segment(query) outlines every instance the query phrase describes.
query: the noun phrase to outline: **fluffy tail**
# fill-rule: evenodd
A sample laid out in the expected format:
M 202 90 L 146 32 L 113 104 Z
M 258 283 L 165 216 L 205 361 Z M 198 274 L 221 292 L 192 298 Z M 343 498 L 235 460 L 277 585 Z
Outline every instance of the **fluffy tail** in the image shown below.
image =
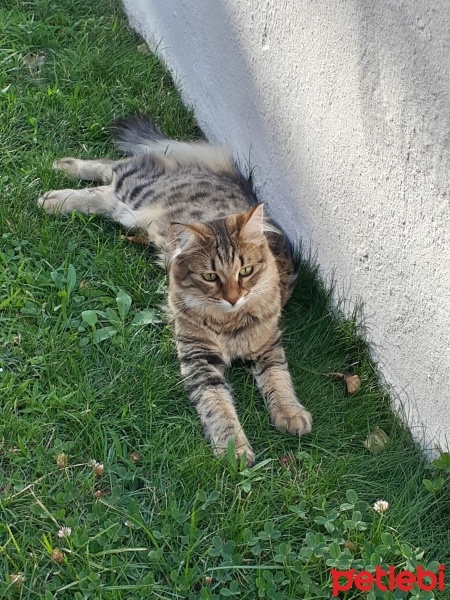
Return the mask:
M 147 153 L 152 150 L 153 145 L 169 140 L 160 130 L 152 119 L 140 115 L 137 115 L 114 121 L 111 127 L 117 149 L 127 154 L 138 154 Z
M 163 132 L 159 129 L 151 118 L 137 115 L 128 118 L 115 121 L 112 126 L 113 135 L 117 149 L 127 154 L 151 154 L 182 166 L 200 166 L 215 172 L 235 175 L 237 170 L 230 151 L 226 147 L 202 142 L 181 142 L 167 138 Z

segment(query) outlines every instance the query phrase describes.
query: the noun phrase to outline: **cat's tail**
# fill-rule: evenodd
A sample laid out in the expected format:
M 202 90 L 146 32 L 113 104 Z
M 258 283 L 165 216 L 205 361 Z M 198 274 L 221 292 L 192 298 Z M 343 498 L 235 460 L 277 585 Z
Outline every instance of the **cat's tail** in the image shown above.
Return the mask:
M 182 142 L 170 139 L 160 130 L 151 118 L 146 116 L 137 115 L 128 118 L 117 120 L 111 126 L 117 149 L 127 154 L 150 154 L 163 158 L 167 158 L 169 162 L 182 166 L 193 166 L 197 165 L 218 173 L 236 175 L 237 170 L 230 151 L 226 147 L 205 142 Z

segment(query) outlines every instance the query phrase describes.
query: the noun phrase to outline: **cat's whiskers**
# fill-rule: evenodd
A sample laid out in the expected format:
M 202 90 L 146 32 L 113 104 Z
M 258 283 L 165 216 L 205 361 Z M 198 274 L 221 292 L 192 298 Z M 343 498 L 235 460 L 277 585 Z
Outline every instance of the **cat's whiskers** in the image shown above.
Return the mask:
M 198 298 L 191 296 L 186 296 L 178 300 L 172 301 L 173 306 L 176 308 L 184 308 L 187 306 L 190 308 L 194 308 L 203 306 L 205 304 L 205 300 L 202 298 Z

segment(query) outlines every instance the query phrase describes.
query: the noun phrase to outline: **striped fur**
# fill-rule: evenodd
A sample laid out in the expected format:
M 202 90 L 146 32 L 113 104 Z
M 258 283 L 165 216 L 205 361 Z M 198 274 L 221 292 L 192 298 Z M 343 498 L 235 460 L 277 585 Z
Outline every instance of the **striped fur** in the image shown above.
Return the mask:
M 238 457 L 245 453 L 248 465 L 253 464 L 255 457 L 235 410 L 232 393 L 224 375 L 226 366 L 236 357 L 254 361 L 253 372 L 257 386 L 265 398 L 272 422 L 277 429 L 296 435 L 309 433 L 312 423 L 311 416 L 296 398 L 282 345 L 278 324 L 282 307 L 290 296 L 295 278 L 289 245 L 280 229 L 264 215 L 263 204 L 257 204 L 250 186 L 239 173 L 227 149 L 202 142 L 186 143 L 167 139 L 151 120 L 141 117 L 134 117 L 114 124 L 117 148 L 133 156 L 116 161 L 106 159 L 90 160 L 64 158 L 54 163 L 54 168 L 76 178 L 97 181 L 104 185 L 81 189 L 69 189 L 46 192 L 38 201 L 47 212 L 67 214 L 74 210 L 89 214 L 101 214 L 120 223 L 124 228 L 142 230 L 159 250 L 162 261 L 169 271 L 168 311 L 173 322 L 183 381 L 216 454 L 224 454 L 230 438 L 234 438 Z

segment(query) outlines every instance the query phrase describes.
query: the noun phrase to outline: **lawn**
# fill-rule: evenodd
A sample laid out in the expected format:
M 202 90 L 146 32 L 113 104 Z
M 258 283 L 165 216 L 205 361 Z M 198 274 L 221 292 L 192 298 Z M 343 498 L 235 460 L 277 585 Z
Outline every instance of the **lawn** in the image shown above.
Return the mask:
M 192 140 L 198 133 L 192 113 L 186 109 L 164 68 L 129 29 L 117 1 L 14 0 L 0 7 L 0 330 L 0 598 L 66 599 L 213 598 L 315 599 L 332 597 L 331 567 L 374 571 L 378 564 L 412 570 L 418 563 L 436 571 L 438 564 L 450 561 L 448 476 L 450 459 L 446 453 L 430 467 L 391 408 L 389 399 L 379 384 L 356 319 L 343 319 L 311 263 L 302 262 L 296 291 L 283 317 L 285 346 L 298 395 L 314 416 L 314 433 L 298 441 L 273 429 L 246 366 L 238 363 L 229 372 L 242 422 L 259 460 L 249 471 L 230 457 L 218 461 L 213 457 L 181 383 L 171 333 L 161 313 L 167 282 L 150 249 L 123 240 L 118 225 L 76 214 L 64 219 L 48 216 L 37 208 L 37 198 L 43 191 L 67 186 L 67 179 L 51 170 L 53 160 L 69 155 L 81 157 L 116 156 L 106 127 L 113 118 L 137 112 L 150 112 L 169 135 Z M 341 594 L 341 598 L 393 599 L 446 597 L 418 591 L 417 585 L 412 592 L 360 592 L 355 588 Z M 325 376 L 332 371 L 359 374 L 361 390 L 349 395 L 343 382 Z M 377 454 L 363 445 L 367 437 L 377 426 L 390 438 Z M 390 503 L 387 512 L 377 512 L 371 507 L 380 498 Z

